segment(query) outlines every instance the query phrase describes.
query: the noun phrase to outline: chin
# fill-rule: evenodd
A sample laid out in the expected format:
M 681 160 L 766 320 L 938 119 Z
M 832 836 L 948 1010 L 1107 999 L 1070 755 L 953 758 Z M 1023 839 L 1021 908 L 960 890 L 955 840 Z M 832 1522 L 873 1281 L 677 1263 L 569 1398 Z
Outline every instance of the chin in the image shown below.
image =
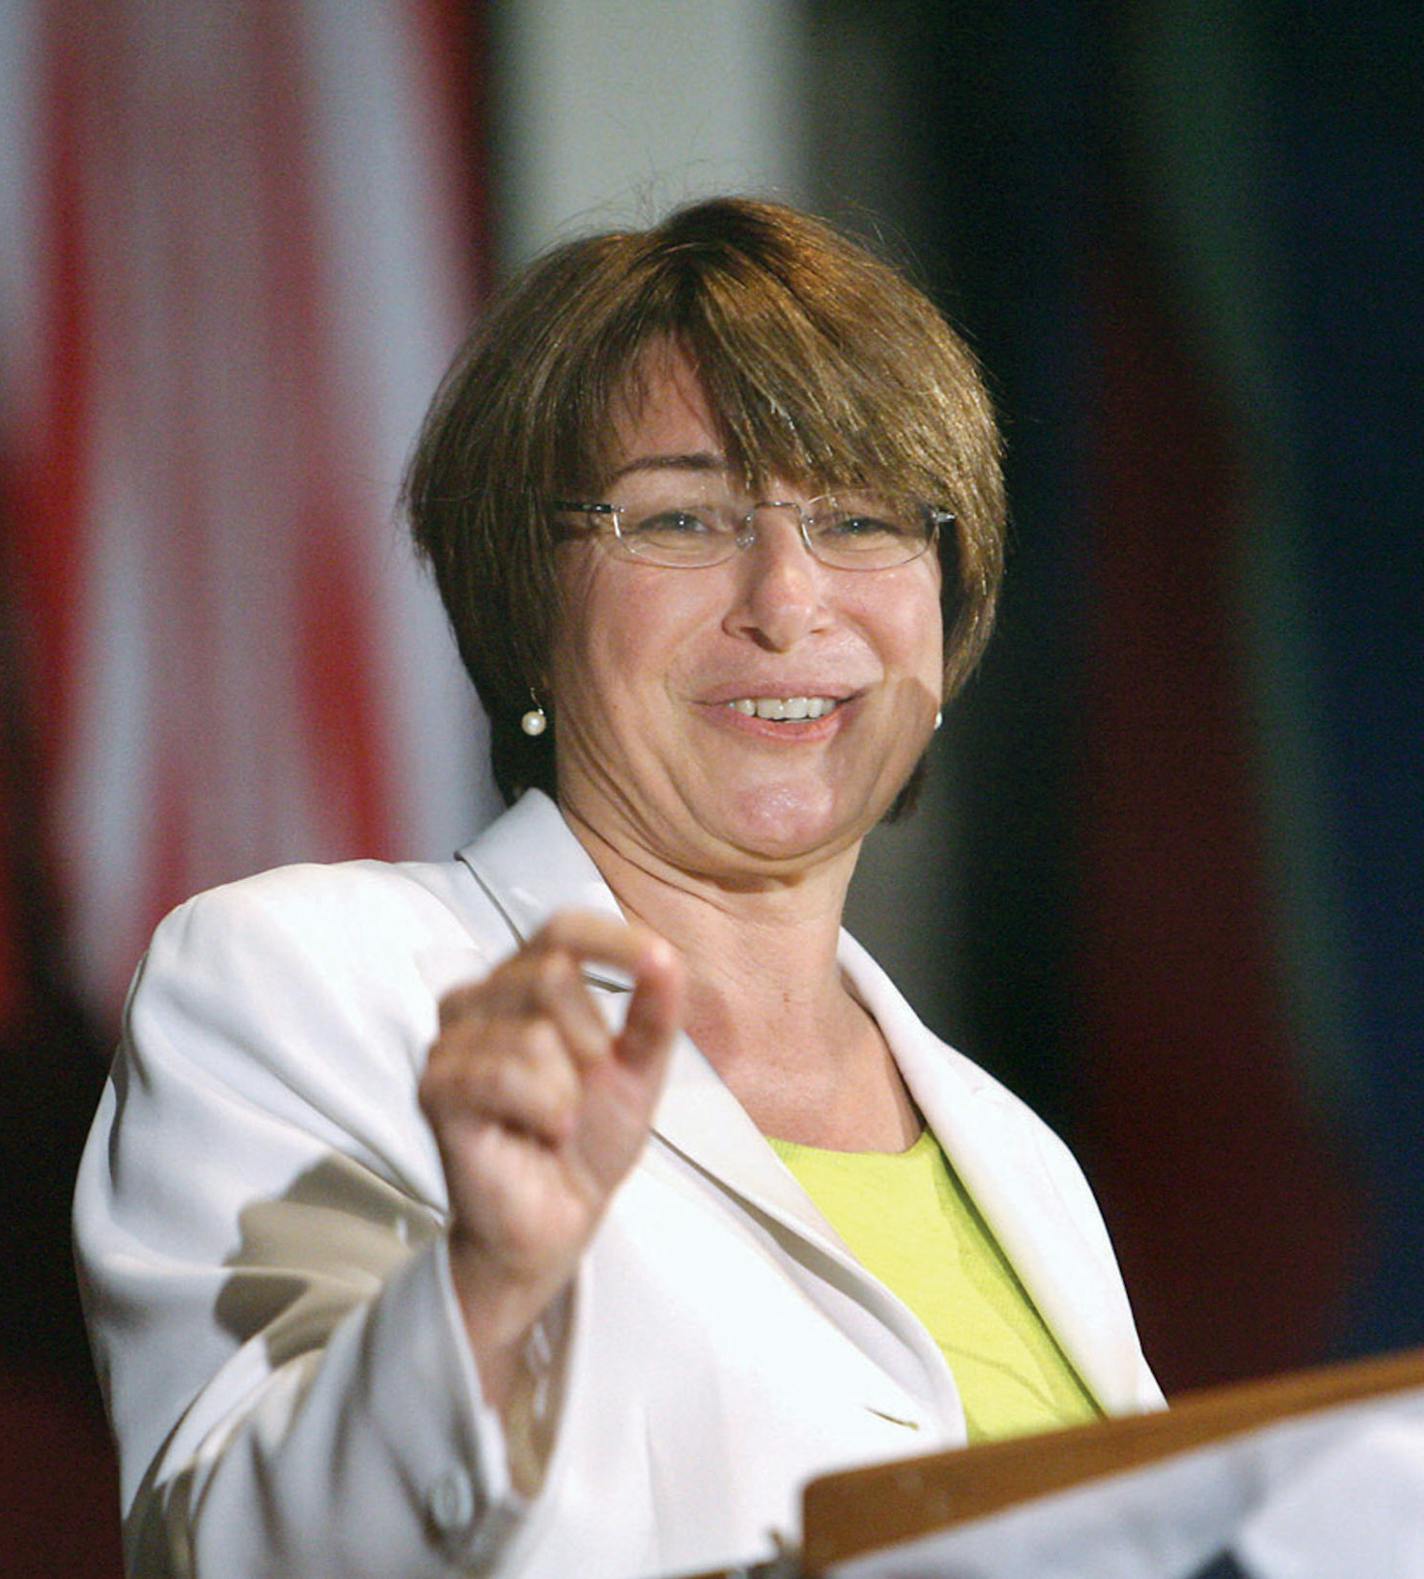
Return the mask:
M 838 816 L 833 794 L 808 792 L 805 786 L 767 786 L 752 790 L 747 788 L 731 796 L 724 812 L 730 837 L 738 846 L 755 855 L 781 859 L 824 848 L 829 842 L 841 843 L 847 833 L 844 815 Z

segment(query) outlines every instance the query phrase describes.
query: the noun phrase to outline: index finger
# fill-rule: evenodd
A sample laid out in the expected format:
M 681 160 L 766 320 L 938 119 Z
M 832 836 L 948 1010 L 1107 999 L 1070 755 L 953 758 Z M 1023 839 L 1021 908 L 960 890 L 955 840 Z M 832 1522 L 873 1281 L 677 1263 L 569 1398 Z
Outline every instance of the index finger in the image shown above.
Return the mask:
M 528 941 L 530 950 L 554 949 L 568 953 L 581 963 L 607 965 L 631 977 L 635 988 L 647 974 L 660 974 L 676 961 L 676 953 L 664 938 L 643 924 L 600 912 L 577 909 L 559 911 Z

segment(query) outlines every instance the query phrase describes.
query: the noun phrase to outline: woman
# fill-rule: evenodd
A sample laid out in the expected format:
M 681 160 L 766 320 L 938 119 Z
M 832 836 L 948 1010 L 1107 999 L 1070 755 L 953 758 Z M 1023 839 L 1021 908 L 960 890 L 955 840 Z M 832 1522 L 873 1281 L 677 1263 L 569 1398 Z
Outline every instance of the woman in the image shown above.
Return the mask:
M 798 1485 L 824 1469 L 1159 1403 L 1092 1196 L 1065 1148 L 1005 1090 L 934 1038 L 838 923 L 862 838 L 912 791 L 939 712 L 983 648 L 998 586 L 1003 509 L 993 420 L 971 357 L 925 299 L 885 266 L 812 220 L 770 205 L 721 200 L 692 207 L 652 230 L 574 242 L 535 265 L 483 324 L 436 399 L 406 486 L 410 514 L 491 722 L 495 774 L 513 809 L 446 865 L 287 868 L 198 897 L 164 922 L 140 971 L 118 1060 L 78 1186 L 79 1246 L 95 1343 L 121 1449 L 130 1566 L 141 1573 L 644 1575 L 749 1559 L 794 1525 Z

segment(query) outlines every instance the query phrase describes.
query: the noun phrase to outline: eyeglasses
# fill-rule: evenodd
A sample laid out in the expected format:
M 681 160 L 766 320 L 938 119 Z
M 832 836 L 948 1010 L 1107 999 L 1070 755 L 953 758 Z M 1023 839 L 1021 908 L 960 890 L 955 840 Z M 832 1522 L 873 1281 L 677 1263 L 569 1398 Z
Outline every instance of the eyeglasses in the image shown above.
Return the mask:
M 590 516 L 612 527 L 600 535 L 610 550 L 632 560 L 675 568 L 705 568 L 721 563 L 757 541 L 756 515 L 763 510 L 795 511 L 803 544 L 815 559 L 831 568 L 862 571 L 888 569 L 913 561 L 930 549 L 940 530 L 953 524 L 955 516 L 910 495 L 848 490 L 807 500 L 746 502 L 718 490 L 699 497 L 672 496 L 627 503 L 551 501 L 552 508 L 565 514 Z

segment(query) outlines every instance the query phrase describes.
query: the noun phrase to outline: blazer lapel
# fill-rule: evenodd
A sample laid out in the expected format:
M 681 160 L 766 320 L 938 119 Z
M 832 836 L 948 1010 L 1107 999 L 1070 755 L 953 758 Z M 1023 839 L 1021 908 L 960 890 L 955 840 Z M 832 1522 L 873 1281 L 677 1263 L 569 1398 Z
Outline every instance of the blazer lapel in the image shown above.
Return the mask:
M 929 1033 L 878 966 L 847 936 L 841 949 L 841 965 L 885 1034 L 910 1091 L 1038 1310 L 1090 1392 L 1106 1411 L 1117 1414 L 1139 1407 L 1140 1356 L 1132 1315 L 1105 1232 L 1093 1233 L 1100 1219 L 1085 1180 L 1065 1149 L 1008 1089 Z
M 812 1203 L 700 1050 L 685 1036 L 679 1038 L 653 1124 L 655 1134 L 697 1166 L 755 1206 L 791 1224 L 838 1257 L 850 1256 L 838 1234 Z

